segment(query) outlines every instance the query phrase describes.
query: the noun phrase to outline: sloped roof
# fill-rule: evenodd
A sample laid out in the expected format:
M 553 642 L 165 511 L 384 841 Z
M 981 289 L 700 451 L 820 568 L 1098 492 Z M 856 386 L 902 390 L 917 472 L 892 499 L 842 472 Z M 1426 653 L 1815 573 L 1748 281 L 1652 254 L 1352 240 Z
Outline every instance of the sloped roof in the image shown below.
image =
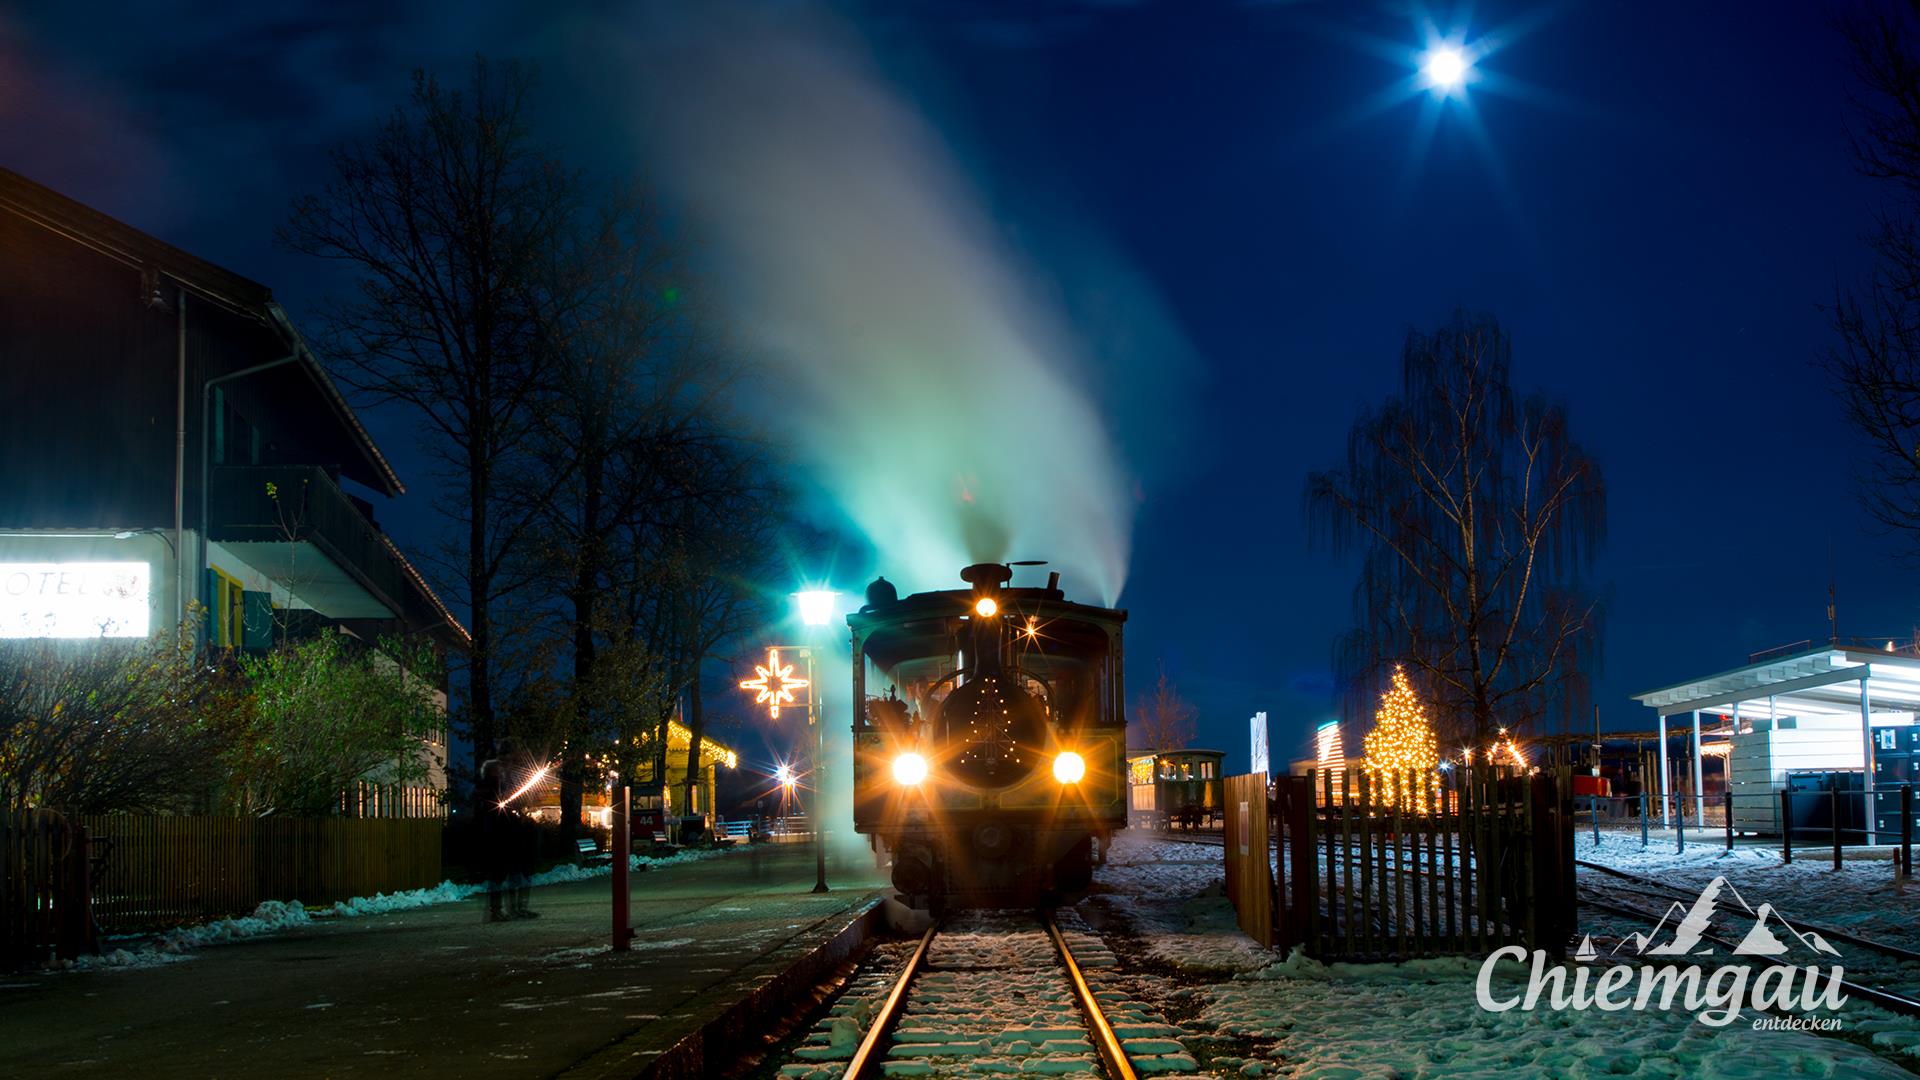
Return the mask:
M 300 364 L 364 458 L 387 496 L 403 494 L 405 487 L 344 396 L 305 343 L 267 287 L 167 243 L 6 168 L 0 166 L 0 207 L 61 237 L 141 272 L 152 272 L 172 280 L 198 298 L 239 316 L 259 321 L 300 356 Z

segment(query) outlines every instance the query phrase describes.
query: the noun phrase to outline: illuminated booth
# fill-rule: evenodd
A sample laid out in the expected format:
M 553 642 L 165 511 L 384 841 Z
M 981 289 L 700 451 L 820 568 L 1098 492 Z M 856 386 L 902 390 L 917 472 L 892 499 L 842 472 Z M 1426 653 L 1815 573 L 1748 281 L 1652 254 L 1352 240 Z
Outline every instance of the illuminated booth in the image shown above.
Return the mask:
M 185 625 L 196 604 L 205 611 L 194 630 L 214 649 L 259 649 L 330 626 L 363 637 L 422 636 L 440 650 L 467 648 L 467 633 L 374 519 L 374 503 L 405 492 L 399 478 L 268 289 L 0 168 L 0 357 L 8 383 L 0 433 L 0 638 L 143 638 Z M 435 768 L 444 784 L 444 741 L 439 743 Z
M 1129 826 L 1137 828 L 1169 828 L 1177 824 L 1204 827 L 1218 822 L 1223 811 L 1222 783 L 1224 751 L 1201 749 L 1149 750 L 1136 749 L 1127 751 L 1129 774 Z
M 1777 835 L 1783 827 L 1782 791 L 1795 829 L 1825 831 L 1836 827 L 1852 842 L 1878 843 L 1898 840 L 1900 787 L 1920 781 L 1920 725 L 1920 649 L 1888 642 L 1878 648 L 1857 644 L 1793 647 L 1754 655 L 1743 667 L 1636 695 L 1636 701 L 1656 710 L 1661 747 L 1656 795 L 1666 795 L 1675 788 L 1667 747 L 1670 719 L 1685 718 L 1678 733 L 1688 746 L 1681 760 L 1692 776 L 1690 799 L 1662 798 L 1658 818 L 1665 825 L 1684 813 L 1690 826 L 1707 815 L 1703 760 L 1714 755 L 1724 756 L 1736 830 Z

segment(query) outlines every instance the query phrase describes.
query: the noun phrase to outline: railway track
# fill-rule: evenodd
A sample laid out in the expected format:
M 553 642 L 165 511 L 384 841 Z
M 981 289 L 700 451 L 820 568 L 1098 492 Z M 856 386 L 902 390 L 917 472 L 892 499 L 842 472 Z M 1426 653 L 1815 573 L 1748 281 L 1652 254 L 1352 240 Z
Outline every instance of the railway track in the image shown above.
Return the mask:
M 845 1080 L 866 1080 L 892 1071 L 916 1074 L 1045 1073 L 1098 1074 L 1113 1080 L 1137 1080 L 1134 1063 L 1103 1002 L 1090 987 L 1069 940 L 1051 914 L 1023 918 L 1002 913 L 976 913 L 956 926 L 936 924 L 920 938 L 867 1022 L 859 1045 L 839 1075 Z M 1179 1050 L 1178 1043 L 1150 1037 L 1140 1044 L 1147 1050 Z M 1124 1019 L 1129 1034 L 1140 1034 L 1138 1016 Z
M 1898 1014 L 1913 1017 L 1920 1017 L 1920 1001 L 1901 993 L 1842 978 L 1840 984 L 1844 993 Z M 1621 903 L 1617 900 L 1589 895 L 1582 900 L 1592 907 L 1640 920 L 1656 922 L 1663 916 L 1663 912 Z M 1701 934 L 1702 938 L 1720 945 L 1731 953 L 1737 943 L 1733 938 L 1708 930 Z
M 1905 962 L 1920 963 L 1920 952 L 1864 937 L 1849 931 L 1808 921 L 1796 916 L 1792 921 L 1796 927 L 1813 931 L 1830 941 L 1844 942 Z M 1576 865 L 1633 884 L 1640 892 L 1653 897 L 1689 904 L 1695 896 L 1674 889 L 1657 880 L 1585 860 L 1575 860 Z

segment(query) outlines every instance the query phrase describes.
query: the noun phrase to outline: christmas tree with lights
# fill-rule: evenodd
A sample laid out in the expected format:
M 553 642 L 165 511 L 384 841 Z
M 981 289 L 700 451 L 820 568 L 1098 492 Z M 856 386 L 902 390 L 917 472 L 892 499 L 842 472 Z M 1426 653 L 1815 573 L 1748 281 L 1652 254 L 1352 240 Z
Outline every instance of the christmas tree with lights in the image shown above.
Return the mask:
M 1364 738 L 1365 763 L 1376 793 L 1397 803 L 1403 794 L 1408 795 L 1407 805 L 1416 812 L 1425 813 L 1428 808 L 1427 778 L 1438 765 L 1437 738 L 1424 710 L 1401 665 L 1396 665 L 1390 689 L 1383 693 L 1381 705 L 1376 711 L 1375 726 Z

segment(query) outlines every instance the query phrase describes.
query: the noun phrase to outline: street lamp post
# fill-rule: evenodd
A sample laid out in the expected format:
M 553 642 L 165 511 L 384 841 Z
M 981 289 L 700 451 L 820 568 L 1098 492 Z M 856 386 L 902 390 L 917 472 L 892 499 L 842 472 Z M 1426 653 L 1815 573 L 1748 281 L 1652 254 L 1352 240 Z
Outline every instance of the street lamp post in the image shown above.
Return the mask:
M 827 893 L 824 827 L 825 784 L 827 765 L 827 746 L 823 711 L 820 707 L 820 693 L 814 647 L 811 643 L 802 651 L 807 659 L 809 687 L 808 717 L 815 734 L 815 810 L 813 814 L 816 873 L 815 893 Z M 795 596 L 802 623 L 811 631 L 831 624 L 837 595 L 834 591 L 817 589 L 798 592 Z M 817 632 L 809 632 L 809 639 L 819 637 Z
M 768 704 L 770 717 L 777 719 L 782 705 L 797 703 L 793 691 L 805 688 L 808 692 L 807 711 L 808 723 L 815 733 L 814 765 L 813 769 L 815 798 L 808 814 L 812 826 L 816 868 L 815 894 L 827 892 L 824 828 L 822 822 L 824 807 L 824 782 L 827 774 L 825 725 L 818 684 L 815 644 L 800 646 L 770 646 L 766 666 L 756 665 L 756 678 L 740 681 L 740 688 L 757 692 L 756 704 Z M 795 594 L 803 623 L 810 628 L 825 626 L 831 621 L 836 593 L 824 590 L 811 590 Z M 793 664 L 782 664 L 779 654 L 784 649 L 798 652 L 806 661 L 806 677 L 801 679 L 792 678 Z

